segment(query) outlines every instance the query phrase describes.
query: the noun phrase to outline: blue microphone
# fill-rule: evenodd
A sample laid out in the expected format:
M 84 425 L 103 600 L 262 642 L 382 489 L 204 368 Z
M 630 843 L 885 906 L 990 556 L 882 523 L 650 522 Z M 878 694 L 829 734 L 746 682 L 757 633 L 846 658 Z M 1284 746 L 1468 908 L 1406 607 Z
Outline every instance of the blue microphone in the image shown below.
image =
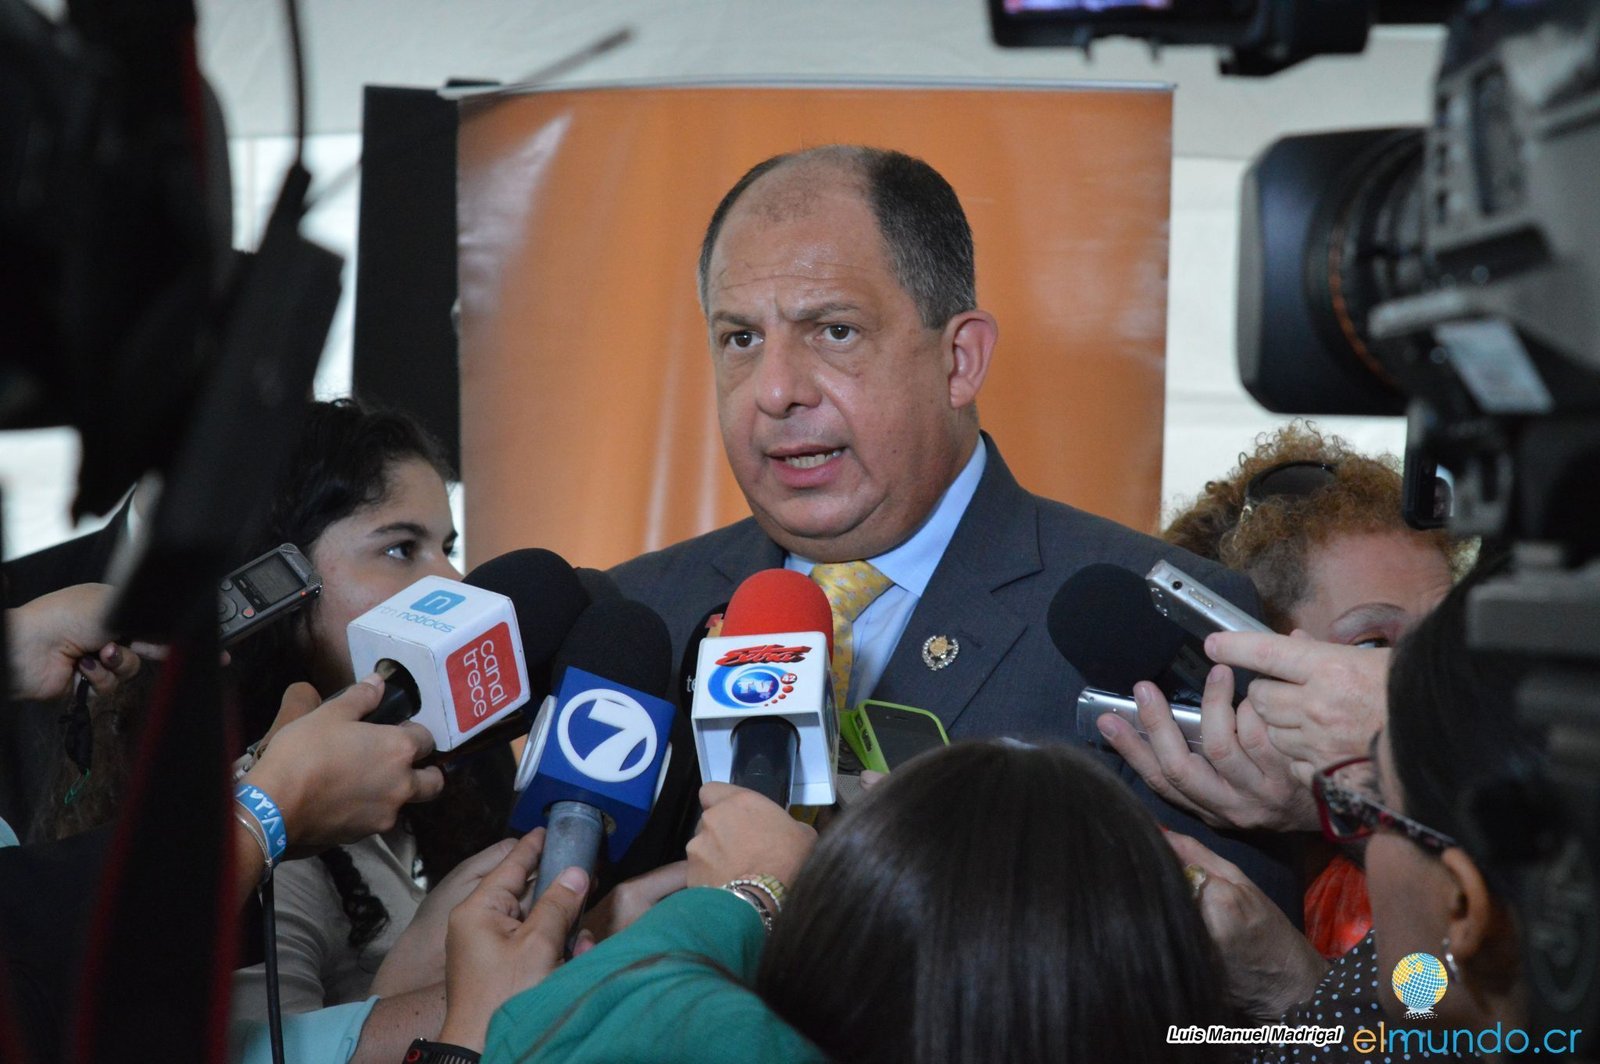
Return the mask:
M 535 897 L 565 868 L 579 865 L 593 878 L 602 839 L 612 864 L 621 859 L 645 826 L 667 769 L 675 706 L 662 697 L 670 689 L 671 639 L 664 622 L 645 605 L 621 598 L 595 602 L 581 614 L 558 653 L 552 670 L 559 686 L 540 708 L 524 751 L 516 782 L 521 793 L 510 817 L 511 829 L 520 834 L 545 825 L 547 835 Z

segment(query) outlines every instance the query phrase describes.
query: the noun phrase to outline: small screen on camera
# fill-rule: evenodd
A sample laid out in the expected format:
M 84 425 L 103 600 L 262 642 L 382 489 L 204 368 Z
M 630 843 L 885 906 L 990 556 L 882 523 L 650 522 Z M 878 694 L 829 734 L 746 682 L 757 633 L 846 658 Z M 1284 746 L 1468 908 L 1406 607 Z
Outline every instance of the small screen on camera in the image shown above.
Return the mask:
M 1125 18 L 1161 20 L 1170 18 L 1183 19 L 1205 19 L 1234 16 L 1253 9 L 1253 0 L 1000 0 L 1004 15 L 1052 14 L 1068 18 L 1076 16 L 1107 16 Z
M 296 594 L 302 589 L 302 583 L 286 561 L 274 554 L 259 565 L 249 570 L 243 577 L 255 591 L 261 600 L 261 605 L 269 605 Z

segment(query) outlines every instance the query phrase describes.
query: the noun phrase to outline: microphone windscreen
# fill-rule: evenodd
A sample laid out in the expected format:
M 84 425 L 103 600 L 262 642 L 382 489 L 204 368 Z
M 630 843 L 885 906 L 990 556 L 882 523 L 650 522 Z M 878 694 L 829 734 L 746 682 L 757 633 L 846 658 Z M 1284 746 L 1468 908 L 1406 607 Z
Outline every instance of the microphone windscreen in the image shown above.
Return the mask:
M 1153 679 L 1171 664 L 1187 639 L 1185 631 L 1155 610 L 1148 587 L 1140 574 L 1113 564 L 1098 563 L 1084 567 L 1064 582 L 1052 601 L 1048 613 L 1048 631 L 1060 654 L 1084 676 L 1088 686 L 1119 693 L 1130 692 L 1136 681 Z
M 650 608 L 633 600 L 619 598 L 595 602 L 579 616 L 556 655 L 553 664 L 553 675 L 559 677 L 565 668 L 574 667 L 641 692 L 663 698 L 669 697 L 672 659 L 671 637 L 664 621 Z
M 726 610 L 721 635 L 725 637 L 790 632 L 820 631 L 826 635 L 831 660 L 833 623 L 831 608 L 821 588 L 807 576 L 791 570 L 776 568 L 757 572 L 743 581 L 736 590 Z
M 590 596 L 571 566 L 555 552 L 538 548 L 518 549 L 483 562 L 466 575 L 462 582 L 507 596 L 511 601 L 516 615 L 531 685 L 535 689 L 534 706 L 550 690 L 551 662 L 581 614 L 590 603 Z
M 602 570 L 585 567 L 580 567 L 573 570 L 591 602 L 596 602 L 623 597 L 620 589 L 612 579 Z

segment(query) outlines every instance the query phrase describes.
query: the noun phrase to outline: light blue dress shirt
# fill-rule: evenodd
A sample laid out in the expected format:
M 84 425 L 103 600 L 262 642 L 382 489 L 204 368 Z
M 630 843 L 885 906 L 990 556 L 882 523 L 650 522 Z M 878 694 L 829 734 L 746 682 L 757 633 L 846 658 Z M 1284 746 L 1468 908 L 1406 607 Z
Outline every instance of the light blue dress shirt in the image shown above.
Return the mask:
M 866 560 L 895 583 L 861 613 L 853 625 L 852 642 L 854 654 L 849 695 L 840 705 L 854 706 L 872 694 L 907 626 L 911 616 L 976 491 L 986 463 L 986 447 L 981 437 L 966 465 L 943 494 L 926 521 L 911 537 L 887 552 Z M 809 575 L 816 562 L 790 553 L 784 567 Z

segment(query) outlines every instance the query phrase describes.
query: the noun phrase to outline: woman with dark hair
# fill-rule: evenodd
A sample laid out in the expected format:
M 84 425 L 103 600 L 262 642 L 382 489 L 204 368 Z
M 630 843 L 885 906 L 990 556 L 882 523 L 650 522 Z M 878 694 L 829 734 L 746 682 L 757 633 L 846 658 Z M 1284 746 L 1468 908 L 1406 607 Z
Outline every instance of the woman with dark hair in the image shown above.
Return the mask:
M 1447 973 L 1443 996 L 1431 1005 L 1439 1020 L 1420 1032 L 1425 1053 L 1489 1048 L 1481 1038 L 1469 1047 L 1438 1028 L 1515 1028 L 1525 1024 L 1528 984 L 1515 933 L 1521 917 L 1540 908 L 1540 899 L 1518 893 L 1503 837 L 1498 861 L 1473 810 L 1491 810 L 1503 827 L 1508 807 L 1525 808 L 1531 820 L 1511 828 L 1522 835 L 1558 818 L 1558 810 L 1539 806 L 1537 795 L 1549 795 L 1544 740 L 1515 710 L 1517 688 L 1527 662 L 1467 645 L 1467 610 L 1469 595 L 1496 571 L 1492 566 L 1460 584 L 1398 647 L 1389 676 L 1389 718 L 1369 757 L 1355 759 L 1320 772 L 1316 784 L 1329 833 L 1353 840 L 1365 839 L 1366 866 L 1372 901 L 1380 972 L 1398 987 L 1403 981 L 1402 960 L 1424 953 L 1417 965 Z M 1565 1054 L 1578 1049 L 1561 1030 L 1531 1032 L 1534 1052 Z M 1398 990 L 1384 1000 L 1395 1018 L 1415 1002 L 1401 1000 Z M 1501 1037 L 1503 1047 L 1519 1053 L 1530 1047 Z
M 308 681 L 326 697 L 355 681 L 344 630 L 352 619 L 426 575 L 460 578 L 450 559 L 456 537 L 446 487 L 449 469 L 438 447 L 412 420 L 398 414 L 369 410 L 350 400 L 313 403 L 262 533 L 240 553 L 246 560 L 287 541 L 301 547 L 324 582 L 322 594 L 305 609 L 234 649 L 232 670 L 247 734 L 264 734 L 278 706 L 266 696 L 295 681 Z M 438 802 L 409 809 L 394 830 L 284 866 L 275 874 L 280 988 L 284 1012 L 303 1012 L 368 997 L 381 962 L 417 912 L 427 891 L 466 857 L 499 840 L 509 796 L 510 752 L 499 750 L 506 790 L 497 804 L 488 797 L 497 780 L 452 769 Z M 233 1016 L 258 1019 L 265 1015 L 264 971 L 258 964 L 236 975 Z M 408 985 L 379 987 L 384 993 L 413 988 L 428 973 L 406 973 Z
M 486 1059 L 500 1061 L 868 1061 L 1153 1062 L 1173 1059 L 1168 1028 L 1222 1022 L 1226 1011 L 1211 946 L 1183 873 L 1154 821 L 1123 784 L 1080 751 L 1000 741 L 962 743 L 922 756 L 893 773 L 833 823 L 788 891 L 772 877 L 800 863 L 809 839 L 776 804 L 742 789 L 708 784 L 701 832 L 690 846 L 690 889 L 665 899 L 629 929 L 589 950 L 501 1008 L 489 1033 Z M 449 1009 L 442 1037 L 457 1044 L 484 1042 L 484 1020 L 496 999 L 480 973 L 510 968 L 520 949 L 558 953 L 560 944 L 509 936 L 503 957 L 486 952 L 468 901 L 451 919 Z M 1220 1050 L 1190 1045 L 1184 1059 L 1213 1060 Z M 477 959 L 470 971 L 455 964 L 458 949 Z

